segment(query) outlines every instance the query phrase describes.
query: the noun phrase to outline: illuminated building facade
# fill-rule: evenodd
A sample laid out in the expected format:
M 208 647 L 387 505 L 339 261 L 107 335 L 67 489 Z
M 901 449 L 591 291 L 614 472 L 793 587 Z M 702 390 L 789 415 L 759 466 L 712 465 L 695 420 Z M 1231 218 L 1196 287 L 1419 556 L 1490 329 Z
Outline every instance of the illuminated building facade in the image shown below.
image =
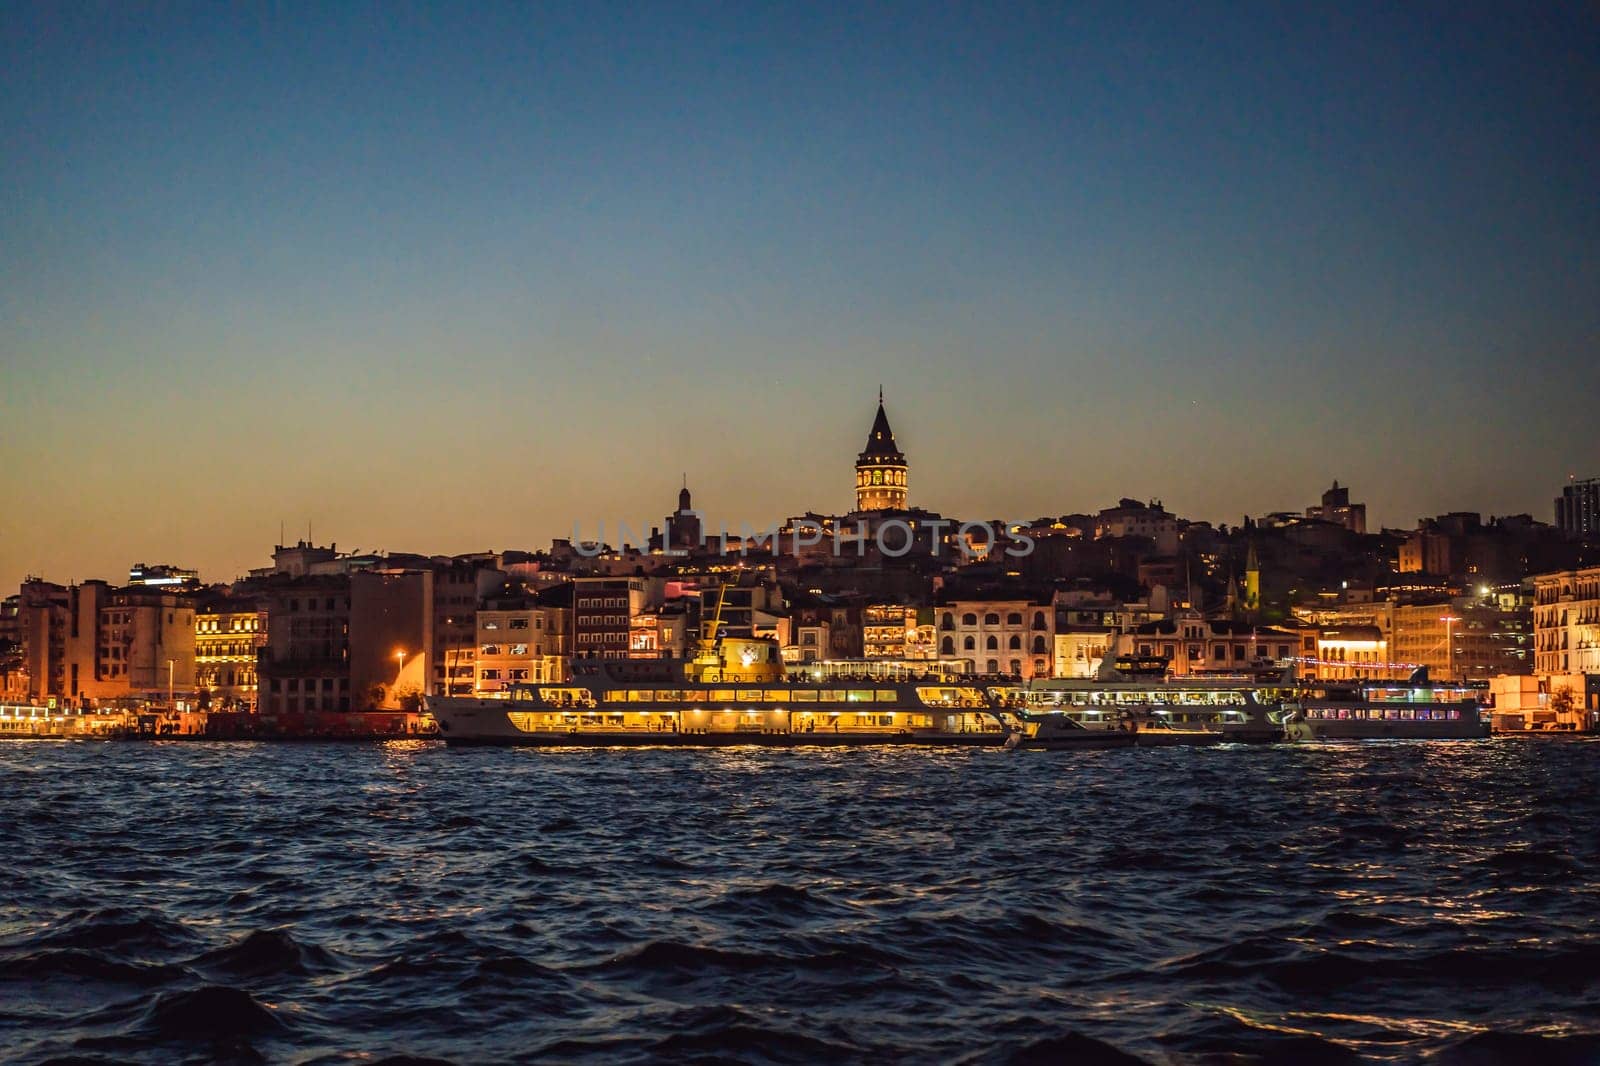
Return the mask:
M 1383 629 L 1376 625 L 1324 627 L 1316 636 L 1315 662 L 1312 669 L 1304 672 L 1323 680 L 1404 679 L 1410 674 L 1410 668 L 1392 663 L 1388 649 L 1388 640 Z
M 1055 653 L 1054 626 L 1055 611 L 1051 602 L 1037 603 L 1028 599 L 1000 599 L 996 600 L 955 600 L 936 608 L 936 633 L 939 660 L 970 660 L 979 673 L 1009 675 L 1023 678 L 1050 677 Z
M 872 604 L 865 607 L 862 615 L 863 657 L 907 661 L 931 660 L 937 657 L 936 631 L 932 619 L 932 612 L 905 605 Z
M 905 510 L 908 497 L 908 467 L 905 455 L 899 450 L 887 418 L 880 388 L 878 408 L 865 447 L 856 461 L 856 511 Z
M 226 710 L 254 710 L 257 702 L 257 673 L 258 651 L 266 642 L 265 612 L 255 600 L 230 598 L 200 603 L 195 613 L 195 686 L 198 692 L 208 694 L 211 708 Z
M 1542 676 L 1567 676 L 1600 673 L 1600 566 L 1539 575 L 1534 578 L 1534 606 L 1533 611 L 1535 672 Z
M 475 665 L 475 691 L 490 694 L 504 690 L 517 683 L 548 683 L 566 681 L 570 609 L 531 598 L 489 599 L 477 613 L 476 629 L 478 644 Z
M 1522 607 L 1508 609 L 1495 605 L 1457 601 L 1427 604 L 1397 604 L 1393 607 L 1390 646 L 1395 662 L 1425 666 L 1433 679 L 1481 681 L 1503 674 L 1526 674 L 1534 667 L 1534 657 L 1529 653 L 1534 643 L 1528 611 Z
M 1165 658 L 1168 663 L 1168 672 L 1176 676 L 1204 673 L 1230 673 L 1252 668 L 1261 663 L 1281 663 L 1297 656 L 1302 646 L 1298 633 L 1231 620 L 1206 618 L 1188 610 L 1168 619 L 1146 623 L 1118 637 L 1116 654 Z

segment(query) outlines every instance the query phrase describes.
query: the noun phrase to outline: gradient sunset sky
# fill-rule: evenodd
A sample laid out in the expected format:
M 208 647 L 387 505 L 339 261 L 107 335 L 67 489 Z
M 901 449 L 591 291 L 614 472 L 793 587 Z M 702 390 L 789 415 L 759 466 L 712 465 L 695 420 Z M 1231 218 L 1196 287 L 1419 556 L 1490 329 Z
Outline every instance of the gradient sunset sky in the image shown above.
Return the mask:
M 1551 518 L 1551 500 L 1569 474 L 1600 475 L 1600 16 L 1593 5 L 1240 5 L 570 6 L 347 4 L 243 8 L 45 3 L 0 9 L 0 589 L 23 577 L 120 579 L 135 560 L 195 566 L 217 581 L 266 563 L 280 529 L 353 548 L 438 552 L 541 547 L 583 522 L 660 520 L 687 471 L 697 505 L 728 524 L 846 508 L 880 381 L 911 470 L 911 502 L 966 519 L 1091 511 L 1130 494 L 1215 522 L 1308 505 L 1336 477 L 1392 527 L 1453 508 Z

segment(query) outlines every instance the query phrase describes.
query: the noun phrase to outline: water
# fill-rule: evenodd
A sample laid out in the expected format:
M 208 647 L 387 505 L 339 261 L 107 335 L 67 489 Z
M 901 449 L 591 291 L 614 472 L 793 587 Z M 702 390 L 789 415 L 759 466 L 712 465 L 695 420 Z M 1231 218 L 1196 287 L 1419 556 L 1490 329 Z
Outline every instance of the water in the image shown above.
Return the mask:
M 0 743 L 0 1048 L 13 1060 L 342 1062 L 408 1055 L 457 1061 L 1091 1061 L 1209 1062 L 1228 1052 L 1287 1062 L 1392 1060 L 1600 1062 L 1600 743 L 1580 739 L 1055 753 L 976 751 L 618 751 L 450 750 L 427 741 L 372 745 Z

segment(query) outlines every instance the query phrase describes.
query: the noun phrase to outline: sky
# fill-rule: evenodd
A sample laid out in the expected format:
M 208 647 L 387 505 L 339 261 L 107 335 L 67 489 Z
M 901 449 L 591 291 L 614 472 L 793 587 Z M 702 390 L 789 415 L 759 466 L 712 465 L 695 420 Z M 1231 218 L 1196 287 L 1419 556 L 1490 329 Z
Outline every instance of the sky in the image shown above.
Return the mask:
M 35 573 L 59 581 L 120 577 L 134 561 L 192 566 L 214 581 L 266 564 L 281 531 L 350 549 L 439 552 L 541 547 L 580 528 L 661 520 L 686 474 L 698 508 L 730 526 L 852 506 L 853 472 L 882 383 L 917 505 L 966 519 L 1090 512 L 1132 495 L 1214 523 L 1310 505 L 1335 477 L 1390 527 L 1449 510 L 1550 515 L 1565 479 L 1600 473 L 1600 14 L 1593 5 L 1108 3 L 1039 5 L 172 5 L 12 3 L 0 7 L 0 589 Z

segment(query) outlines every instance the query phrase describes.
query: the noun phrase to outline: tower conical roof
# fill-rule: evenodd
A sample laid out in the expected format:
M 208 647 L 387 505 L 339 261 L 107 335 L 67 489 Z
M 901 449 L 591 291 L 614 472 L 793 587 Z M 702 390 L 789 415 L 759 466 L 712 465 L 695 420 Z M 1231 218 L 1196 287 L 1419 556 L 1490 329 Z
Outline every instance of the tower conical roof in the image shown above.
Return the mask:
M 865 462 L 874 460 L 900 462 L 904 463 L 904 456 L 899 450 L 887 417 L 880 392 L 879 402 L 875 418 L 867 439 L 866 445 L 858 458 L 858 462 Z

